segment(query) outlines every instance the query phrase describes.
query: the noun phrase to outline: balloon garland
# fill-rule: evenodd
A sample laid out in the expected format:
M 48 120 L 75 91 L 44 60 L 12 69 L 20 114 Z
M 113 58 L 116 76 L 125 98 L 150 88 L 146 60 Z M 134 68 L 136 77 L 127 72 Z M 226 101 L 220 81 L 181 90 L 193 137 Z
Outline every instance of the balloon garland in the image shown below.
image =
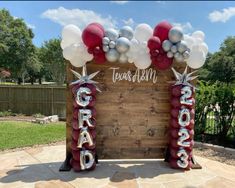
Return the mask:
M 89 170 L 94 169 L 96 165 L 95 160 L 95 153 L 96 155 L 95 146 L 95 138 L 96 134 L 95 129 L 96 123 L 95 118 L 96 112 L 94 108 L 95 100 L 96 90 L 100 90 L 94 85 L 96 82 L 90 79 L 94 78 L 97 75 L 99 71 L 87 76 L 86 71 L 86 66 L 83 66 L 83 74 L 81 75 L 75 71 L 71 70 L 72 72 L 79 80 L 71 83 L 71 88 L 73 95 L 74 100 L 73 107 L 73 121 L 72 140 L 71 144 L 72 156 L 71 165 L 75 171 Z
M 63 28 L 61 46 L 63 50 L 63 54 L 64 58 L 70 61 L 73 66 L 77 67 L 81 67 L 93 59 L 95 63 L 102 64 L 108 61 L 108 62 L 133 63 L 138 69 L 145 69 L 152 65 L 158 70 L 168 70 L 172 65 L 174 60 L 177 62 L 182 63 L 186 62 L 188 66 L 194 69 L 200 68 L 205 62 L 208 51 L 208 47 L 204 41 L 205 35 L 202 31 L 197 31 L 189 35 L 184 35 L 182 31 L 179 27 L 175 27 L 166 21 L 162 21 L 153 29 L 146 23 L 138 24 L 134 31 L 131 27 L 127 26 L 122 27 L 119 31 L 112 28 L 104 29 L 103 26 L 97 23 L 92 23 L 86 26 L 86 27 L 82 32 L 76 25 L 68 25 Z
M 86 73 L 86 63 L 93 60 L 95 63 L 102 64 L 108 62 L 132 63 L 139 69 L 145 69 L 152 65 L 158 70 L 163 71 L 171 68 L 174 61 L 180 63 L 186 63 L 186 68 L 183 74 L 177 73 L 173 67 L 172 69 L 177 80 L 175 84 L 171 87 L 172 96 L 171 103 L 172 108 L 171 111 L 170 135 L 171 139 L 170 144 L 170 164 L 172 168 L 189 169 L 192 165 L 192 157 L 194 119 L 194 111 L 193 106 L 195 102 L 193 96 L 194 88 L 189 82 L 197 77 L 190 77 L 194 72 L 187 74 L 187 66 L 194 69 L 198 69 L 204 65 L 208 51 L 208 47 L 204 41 L 206 35 L 201 31 L 197 31 L 189 35 L 185 35 L 180 28 L 173 26 L 166 21 L 162 21 L 153 29 L 147 24 L 143 23 L 138 25 L 134 30 L 128 26 L 122 27 L 119 31 L 113 28 L 105 29 L 99 23 L 90 23 L 82 32 L 76 25 L 68 25 L 63 28 L 61 46 L 64 58 L 70 61 L 71 64 L 76 67 L 83 67 L 83 73 L 82 75 L 72 70 L 73 74 L 79 79 L 71 84 L 74 101 L 73 106 L 73 118 L 72 145 L 71 143 L 72 155 L 71 166 L 77 171 L 94 169 L 96 165 L 95 160 L 96 151 L 95 150 L 95 118 L 96 112 L 94 108 L 96 91 L 100 90 L 95 86 L 96 82 L 92 80 L 99 72 L 94 73 L 88 76 Z
M 171 102 L 172 110 L 171 110 L 170 133 L 171 140 L 170 143 L 170 166 L 173 168 L 190 169 L 192 165 L 192 149 L 194 142 L 193 143 L 194 130 L 193 132 L 194 124 L 194 113 L 193 106 L 195 102 L 193 97 L 194 87 L 188 82 L 196 78 L 196 76 L 190 77 L 194 72 L 187 74 L 187 66 L 183 74 L 177 73 L 173 67 L 172 69 L 177 80 L 175 84 L 171 87 L 171 91 L 172 95 Z

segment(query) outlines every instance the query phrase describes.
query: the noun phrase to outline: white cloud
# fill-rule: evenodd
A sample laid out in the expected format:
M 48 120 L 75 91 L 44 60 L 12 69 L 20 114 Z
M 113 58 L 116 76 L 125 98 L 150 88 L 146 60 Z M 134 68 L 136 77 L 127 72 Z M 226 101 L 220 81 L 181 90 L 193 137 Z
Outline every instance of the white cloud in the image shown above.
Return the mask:
M 208 18 L 209 18 L 211 22 L 222 22 L 224 23 L 228 21 L 231 17 L 235 16 L 235 7 L 231 7 L 223 9 L 221 11 L 215 10 L 209 14 Z
M 91 10 L 83 10 L 76 8 L 78 9 L 67 9 L 63 7 L 60 7 L 56 9 L 49 9 L 42 13 L 41 17 L 44 18 L 50 19 L 50 20 L 63 26 L 70 24 L 72 24 L 76 25 L 80 28 L 82 29 L 88 24 L 93 22 L 97 22 L 104 26 L 106 28 L 112 27 L 113 28 L 115 27 L 117 23 L 110 15 L 106 17 L 103 17 L 99 14 Z
M 128 1 L 121 1 L 116 0 L 112 1 L 109 2 L 117 4 L 122 5 L 128 3 Z
M 192 30 L 193 30 L 193 28 L 190 22 L 185 22 L 187 23 L 173 23 L 173 26 L 180 27 L 184 32 L 188 32 Z
M 34 25 L 26 22 L 27 27 L 31 29 L 35 29 L 37 27 Z
M 27 27 L 31 29 L 35 29 L 37 27 L 35 25 L 28 23 L 24 20 L 25 23 Z M 15 16 L 12 17 L 15 19 L 21 19 L 19 17 Z
M 155 1 L 156 3 L 161 4 L 165 4 L 167 2 L 163 1 Z
M 134 18 L 130 18 L 126 20 L 122 20 L 122 22 L 126 25 L 130 26 L 134 26 L 135 22 L 133 19 Z

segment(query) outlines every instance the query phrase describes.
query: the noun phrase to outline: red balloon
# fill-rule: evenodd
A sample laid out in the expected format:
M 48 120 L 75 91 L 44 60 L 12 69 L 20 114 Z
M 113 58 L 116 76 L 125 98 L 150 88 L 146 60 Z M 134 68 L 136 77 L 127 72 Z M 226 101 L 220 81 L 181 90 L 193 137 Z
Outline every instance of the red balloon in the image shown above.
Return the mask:
M 79 151 L 79 148 L 77 146 L 77 141 L 76 141 L 72 139 L 71 141 L 71 145 L 70 146 L 72 151 Z
M 152 58 L 155 59 L 159 54 L 159 50 L 150 50 L 151 60 Z
M 102 64 L 106 62 L 105 52 L 99 47 L 98 49 L 97 47 L 93 50 L 93 54 L 95 63 L 100 64 Z
M 101 24 L 97 23 L 92 23 L 89 25 L 93 25 L 98 27 L 102 30 L 104 30 L 103 26 Z
M 180 108 L 175 108 L 171 109 L 171 116 L 175 118 L 178 118 Z
M 94 48 L 98 46 L 101 46 L 102 44 L 102 39 L 104 36 L 104 29 L 99 26 L 98 25 L 93 23 L 94 24 L 90 24 L 83 30 L 82 35 L 82 39 L 85 45 L 89 48 Z
M 168 22 L 167 21 L 163 21 L 161 22 L 154 28 L 153 35 L 159 37 L 159 38 L 161 41 L 162 43 L 163 41 L 168 39 L 168 35 L 169 31 L 173 26 Z
M 159 38 L 155 36 L 152 36 L 148 41 L 148 45 L 147 43 L 149 49 L 151 50 L 149 51 L 160 49 L 161 47 L 161 42 Z
M 180 98 L 178 97 L 173 97 L 171 100 L 171 105 L 175 108 L 180 108 L 181 107 Z
M 181 93 L 182 85 L 175 85 L 177 86 L 172 86 L 171 91 L 172 95 L 176 97 L 180 97 L 182 94 Z
M 164 70 L 169 69 L 173 62 L 173 59 L 171 58 L 169 58 L 165 55 L 167 54 L 159 54 L 153 62 L 152 60 L 152 62 L 156 68 L 156 69 L 160 70 Z

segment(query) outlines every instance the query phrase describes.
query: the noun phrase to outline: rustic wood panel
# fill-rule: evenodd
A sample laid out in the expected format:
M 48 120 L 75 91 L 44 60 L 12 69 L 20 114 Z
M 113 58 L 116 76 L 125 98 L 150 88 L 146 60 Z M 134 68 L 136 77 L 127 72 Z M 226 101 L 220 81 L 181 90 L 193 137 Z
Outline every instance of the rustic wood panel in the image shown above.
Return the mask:
M 96 141 L 97 147 L 97 151 L 99 158 L 163 158 L 163 153 L 168 143 L 168 128 L 170 116 L 170 98 L 169 87 L 175 79 L 171 70 L 168 70 L 163 72 L 157 71 L 158 79 L 157 83 L 152 83 L 152 81 L 136 83 L 125 81 L 118 81 L 113 84 L 112 77 L 113 72 L 109 67 L 121 67 L 117 72 L 125 72 L 129 70 L 133 72 L 137 69 L 133 64 L 109 63 L 98 65 L 94 63 L 89 63 L 87 66 L 88 75 L 99 70 L 101 71 L 94 80 L 99 82 L 102 93 L 98 93 L 96 97 L 97 99 L 95 107 L 97 111 L 97 125 L 96 129 L 97 133 Z M 72 96 L 70 90 L 67 90 L 67 144 L 70 144 L 71 131 L 72 105 Z M 82 68 L 74 68 L 68 63 L 67 71 L 68 77 L 68 84 L 75 79 L 72 75 L 70 71 L 71 68 L 81 73 Z M 182 65 L 175 65 L 178 69 Z

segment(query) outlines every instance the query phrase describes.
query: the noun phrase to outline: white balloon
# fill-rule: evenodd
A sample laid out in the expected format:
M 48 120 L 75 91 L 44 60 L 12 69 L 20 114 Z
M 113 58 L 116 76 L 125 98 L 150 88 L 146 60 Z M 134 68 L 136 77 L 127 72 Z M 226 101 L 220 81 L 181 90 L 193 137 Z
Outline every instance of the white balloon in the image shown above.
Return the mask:
M 194 38 L 188 35 L 184 35 L 184 40 L 186 43 L 189 49 L 192 50 L 192 46 L 193 46 L 195 42 Z
M 135 66 L 140 69 L 144 69 L 148 68 L 151 64 L 151 60 L 149 54 L 145 53 L 146 54 L 140 54 L 142 55 L 137 56 L 134 62 Z
M 205 36 L 204 32 L 200 31 L 194 31 L 196 32 L 192 33 L 192 37 L 201 39 L 203 42 L 205 38 Z
M 203 43 L 202 39 L 198 38 L 194 38 L 194 45 L 201 45 Z
M 202 51 L 196 50 L 194 50 L 190 52 L 190 55 L 188 59 L 187 58 L 187 62 L 188 66 L 194 69 L 197 69 L 203 66 L 205 62 L 206 58 L 205 55 Z
M 75 55 L 77 51 L 77 45 L 73 45 L 75 44 L 71 45 L 63 49 L 63 57 L 68 60 L 74 59 L 73 58 Z
M 85 62 L 77 53 L 70 61 L 71 64 L 76 67 L 81 67 L 86 64 L 86 60 Z
M 206 56 L 208 52 L 208 47 L 206 43 L 203 42 L 199 47 L 204 53 Z
M 61 45 L 62 49 L 63 49 L 68 46 L 74 43 L 78 43 L 82 41 L 81 35 L 82 33 L 80 29 L 76 26 L 72 24 L 65 26 L 62 31 L 62 40 Z
M 138 51 L 139 47 L 139 43 L 136 39 L 132 39 L 131 41 L 130 50 L 128 51 Z
M 87 62 L 92 60 L 93 59 L 93 55 L 89 53 L 88 52 L 86 48 L 84 48 L 82 53 L 79 54 L 82 59 Z
M 153 34 L 153 29 L 147 24 L 146 24 L 142 23 L 144 24 L 139 24 L 136 28 L 134 33 L 134 37 L 139 41 L 141 42 L 145 41 L 149 41 L 148 40 Z

